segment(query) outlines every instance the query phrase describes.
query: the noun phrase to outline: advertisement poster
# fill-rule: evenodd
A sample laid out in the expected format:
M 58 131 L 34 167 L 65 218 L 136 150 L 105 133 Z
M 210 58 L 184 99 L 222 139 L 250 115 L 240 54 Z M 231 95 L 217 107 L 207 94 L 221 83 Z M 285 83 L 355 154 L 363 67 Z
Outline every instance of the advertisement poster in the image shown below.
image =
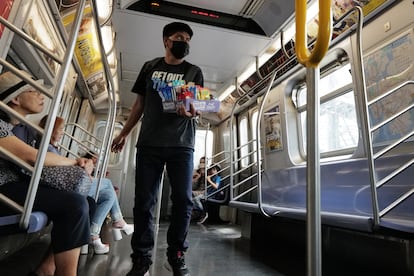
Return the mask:
M 44 3 L 39 0 L 33 2 L 28 17 L 22 29 L 31 37 L 38 42 L 44 46 L 50 51 L 58 56 L 63 57 L 63 47 L 55 32 L 51 22 L 52 22 L 43 4 Z M 49 56 L 45 54 L 41 53 L 42 56 L 49 68 L 52 74 L 56 75 L 60 65 L 56 62 Z
M 8 19 L 14 0 L 1 0 L 0 3 L 0 16 L 1 16 L 6 19 Z M 0 39 L 2 35 L 5 27 L 1 24 L 0 25 Z
M 381 46 L 364 57 L 364 67 L 365 71 L 368 101 L 379 99 L 369 106 L 369 112 L 371 127 L 378 125 L 388 120 L 388 122 L 373 132 L 373 143 L 382 145 L 396 140 L 403 139 L 414 129 L 414 109 L 409 107 L 413 104 L 414 94 L 414 85 L 406 82 L 414 80 L 414 32 L 411 30 L 405 33 Z M 379 98 L 400 85 L 407 83 L 385 97 Z M 393 116 L 400 113 L 400 115 L 392 119 Z
M 103 64 L 101 60 L 101 56 L 97 34 L 95 30 L 96 28 L 92 13 L 91 7 L 87 6 L 85 9 L 84 14 L 79 31 L 75 49 L 75 54 L 79 63 L 83 75 L 87 83 L 88 87 L 93 99 L 95 99 L 101 94 L 106 92 L 106 80 L 105 80 Z M 64 15 L 63 22 L 68 32 L 70 31 L 75 15 L 75 10 L 73 10 Z
M 388 4 L 395 0 L 332 0 L 332 9 L 334 24 L 346 13 L 350 10 L 357 6 L 361 7 L 365 18 L 366 17 L 373 12 L 381 8 L 384 4 Z M 341 24 L 337 25 L 333 28 L 332 39 L 338 36 L 354 25 L 357 19 L 357 15 L 355 13 L 344 20 Z M 308 31 L 309 41 L 316 38 L 318 30 L 318 18 L 316 17 L 308 23 L 307 27 Z
M 281 120 L 280 115 L 279 106 L 275 106 L 275 107 L 271 109 L 264 113 L 265 134 L 266 140 L 266 151 L 269 152 L 277 151 L 283 149 L 283 146 L 281 133 Z

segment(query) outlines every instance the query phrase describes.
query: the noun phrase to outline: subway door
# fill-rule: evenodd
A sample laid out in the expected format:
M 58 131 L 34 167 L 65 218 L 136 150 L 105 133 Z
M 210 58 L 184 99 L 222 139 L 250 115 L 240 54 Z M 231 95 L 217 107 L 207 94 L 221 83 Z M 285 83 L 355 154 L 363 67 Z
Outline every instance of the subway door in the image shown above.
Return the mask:
M 129 218 L 133 218 L 132 208 L 133 208 L 135 184 L 135 147 L 137 128 L 128 137 L 127 142 L 123 150 L 119 153 L 114 153 L 110 152 L 109 155 L 107 171 L 107 176 L 112 182 L 117 192 L 121 209 L 124 217 Z M 96 131 L 97 137 L 104 137 L 106 124 L 106 120 L 102 120 L 97 123 Z M 115 122 L 113 138 L 117 136 L 121 130 L 123 126 L 120 122 Z

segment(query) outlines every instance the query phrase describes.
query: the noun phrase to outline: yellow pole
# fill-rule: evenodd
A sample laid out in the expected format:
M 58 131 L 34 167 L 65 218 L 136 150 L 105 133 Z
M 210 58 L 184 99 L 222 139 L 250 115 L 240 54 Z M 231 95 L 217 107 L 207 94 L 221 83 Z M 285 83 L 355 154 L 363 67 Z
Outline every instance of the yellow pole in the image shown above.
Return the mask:
M 319 27 L 315 45 L 311 53 L 307 47 L 306 16 L 307 5 L 305 0 L 295 0 L 296 10 L 296 41 L 295 43 L 296 53 L 298 61 L 306 67 L 316 67 L 322 59 L 328 50 L 331 37 L 332 23 L 331 0 L 319 0 Z

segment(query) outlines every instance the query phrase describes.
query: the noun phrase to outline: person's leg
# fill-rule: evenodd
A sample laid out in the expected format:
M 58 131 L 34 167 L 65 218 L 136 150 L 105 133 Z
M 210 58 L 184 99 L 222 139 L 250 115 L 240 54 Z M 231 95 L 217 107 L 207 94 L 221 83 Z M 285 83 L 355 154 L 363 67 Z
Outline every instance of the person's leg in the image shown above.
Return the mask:
M 116 195 L 109 179 L 103 178 L 102 177 L 97 199 L 95 211 L 91 218 L 91 235 L 92 243 L 94 250 L 95 254 L 105 254 L 109 252 L 109 244 L 103 244 L 100 238 L 101 229 L 106 217 L 111 209 L 113 204 L 116 199 Z M 89 195 L 96 194 L 96 188 L 98 183 L 98 179 L 94 178 L 93 181 L 92 188 Z
M 131 241 L 131 245 L 133 253 L 131 255 L 133 266 L 126 276 L 147 275 L 152 262 L 151 257 L 154 244 L 154 229 L 153 223 L 154 209 L 157 198 L 159 187 L 164 165 L 162 154 L 162 150 L 151 148 L 138 148 L 136 156 L 135 200 L 133 212 L 134 218 L 134 232 Z
M 168 150 L 167 170 L 171 186 L 172 212 L 170 225 L 167 234 L 167 239 L 168 247 L 167 251 L 168 263 L 166 263 L 166 268 L 172 271 L 174 275 L 189 275 L 188 269 L 185 263 L 184 254 L 188 247 L 186 239 L 190 222 L 193 205 L 192 198 L 192 182 L 193 160 L 193 150 L 184 148 L 173 148 Z
M 80 252 L 80 248 L 76 248 L 74 249 L 73 249 L 61 252 L 54 255 L 55 262 L 56 266 L 56 270 L 54 275 L 59 276 L 76 276 L 77 274 L 77 269 L 79 256 Z
M 201 201 L 201 200 L 203 197 L 203 195 L 198 195 L 193 198 L 193 205 L 194 205 L 193 209 L 199 211 L 203 212 L 203 205 Z
M 89 206 L 87 202 L 86 197 L 75 193 L 60 191 L 50 188 L 45 188 L 40 186 L 35 200 L 34 208 L 45 212 L 53 222 L 53 226 L 51 235 L 56 269 L 55 275 L 68 275 L 75 276 L 76 272 L 80 250 L 80 246 L 88 243 L 90 230 L 89 225 Z
M 102 192 L 114 199 L 109 213 L 110 213 L 112 220 L 116 222 L 117 221 L 123 220 L 123 218 L 116 192 L 111 180 L 108 178 L 103 178 L 101 179 L 101 183 L 100 194 Z M 95 193 L 97 180 L 94 180 L 95 183 L 90 193 Z
M 186 238 L 191 217 L 191 212 L 193 207 L 192 198 L 192 188 L 193 154 L 193 150 L 185 148 L 174 148 L 169 150 L 169 154 L 166 167 L 171 185 L 172 213 L 170 226 L 167 233 L 168 251 L 174 252 L 187 250 L 188 246 Z
M 115 193 L 115 198 L 114 202 L 110 211 L 111 218 L 116 227 L 121 227 L 125 224 L 125 220 L 124 222 L 122 212 L 121 210 L 116 192 L 111 180 L 106 178 L 105 178 L 110 184 L 110 185 L 112 188 L 114 195 Z
M 51 247 L 42 261 L 40 265 L 36 270 L 36 274 L 39 276 L 46 275 L 55 275 L 56 268 L 54 256 L 52 249 Z
M 120 231 L 116 234 L 114 234 L 114 240 L 118 240 L 123 237 L 122 236 L 121 231 L 122 231 L 127 235 L 131 235 L 134 231 L 134 226 L 131 224 L 127 224 L 123 218 L 122 212 L 119 203 L 117 195 L 114 187 L 111 180 L 107 178 L 102 179 L 106 181 L 107 181 L 109 186 L 110 186 L 113 191 L 115 200 L 114 201 L 112 207 L 110 211 L 110 215 L 112 220 L 112 223 L 113 231 Z
M 162 149 L 152 148 L 138 148 L 136 158 L 136 174 L 135 203 L 133 211 L 134 217 L 134 232 L 131 240 L 131 244 L 133 252 L 131 256 L 133 260 L 139 258 L 144 257 L 151 258 L 151 252 L 154 246 L 154 234 L 153 223 L 154 209 L 157 198 L 159 187 L 164 165 L 164 162 L 162 157 L 163 151 Z
M 116 197 L 116 192 L 110 179 L 105 178 L 110 184 L 115 195 L 115 199 L 111 209 L 110 212 L 111 218 L 113 222 L 115 222 L 123 220 L 123 217 L 121 209 L 119 203 L 117 195 Z
M 111 183 L 108 179 L 102 177 L 101 183 L 98 194 L 98 199 L 96 203 L 96 208 L 94 213 L 91 218 L 91 236 L 95 237 L 99 237 L 100 231 L 103 223 L 107 215 L 111 209 L 114 203 L 116 196 Z M 92 187 L 89 193 L 89 196 L 94 196 L 97 187 L 98 181 L 95 177 L 93 181 Z
M 68 260 L 75 268 L 75 273 L 73 274 L 73 268 L 64 266 L 63 263 L 55 260 L 56 268 L 56 275 L 76 275 L 77 262 L 79 255 L 79 247 L 88 243 L 90 231 L 89 224 L 89 207 L 85 196 L 73 192 L 69 192 L 58 190 L 40 185 L 37 192 L 33 208 L 33 211 L 43 211 L 53 223 L 51 238 L 52 247 L 55 257 L 59 254 L 69 251 L 73 254 L 68 255 Z M 5 194 L 17 202 L 23 204 L 27 193 L 28 183 L 13 183 L 7 191 L 2 190 Z
M 208 218 L 208 213 L 207 204 L 206 200 L 204 196 L 203 195 L 200 199 L 200 203 L 202 206 L 202 213 L 197 223 L 199 224 L 203 224 Z

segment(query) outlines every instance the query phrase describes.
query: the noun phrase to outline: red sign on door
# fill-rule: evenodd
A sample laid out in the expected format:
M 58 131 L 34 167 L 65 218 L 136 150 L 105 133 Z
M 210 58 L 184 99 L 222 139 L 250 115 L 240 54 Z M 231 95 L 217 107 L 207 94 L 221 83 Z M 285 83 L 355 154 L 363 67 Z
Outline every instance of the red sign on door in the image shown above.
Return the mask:
M 0 16 L 1 16 L 6 19 L 8 19 L 9 14 L 13 4 L 14 0 L 1 0 L 0 3 Z M 1 38 L 3 31 L 5 27 L 3 24 L 0 24 L 0 38 Z

